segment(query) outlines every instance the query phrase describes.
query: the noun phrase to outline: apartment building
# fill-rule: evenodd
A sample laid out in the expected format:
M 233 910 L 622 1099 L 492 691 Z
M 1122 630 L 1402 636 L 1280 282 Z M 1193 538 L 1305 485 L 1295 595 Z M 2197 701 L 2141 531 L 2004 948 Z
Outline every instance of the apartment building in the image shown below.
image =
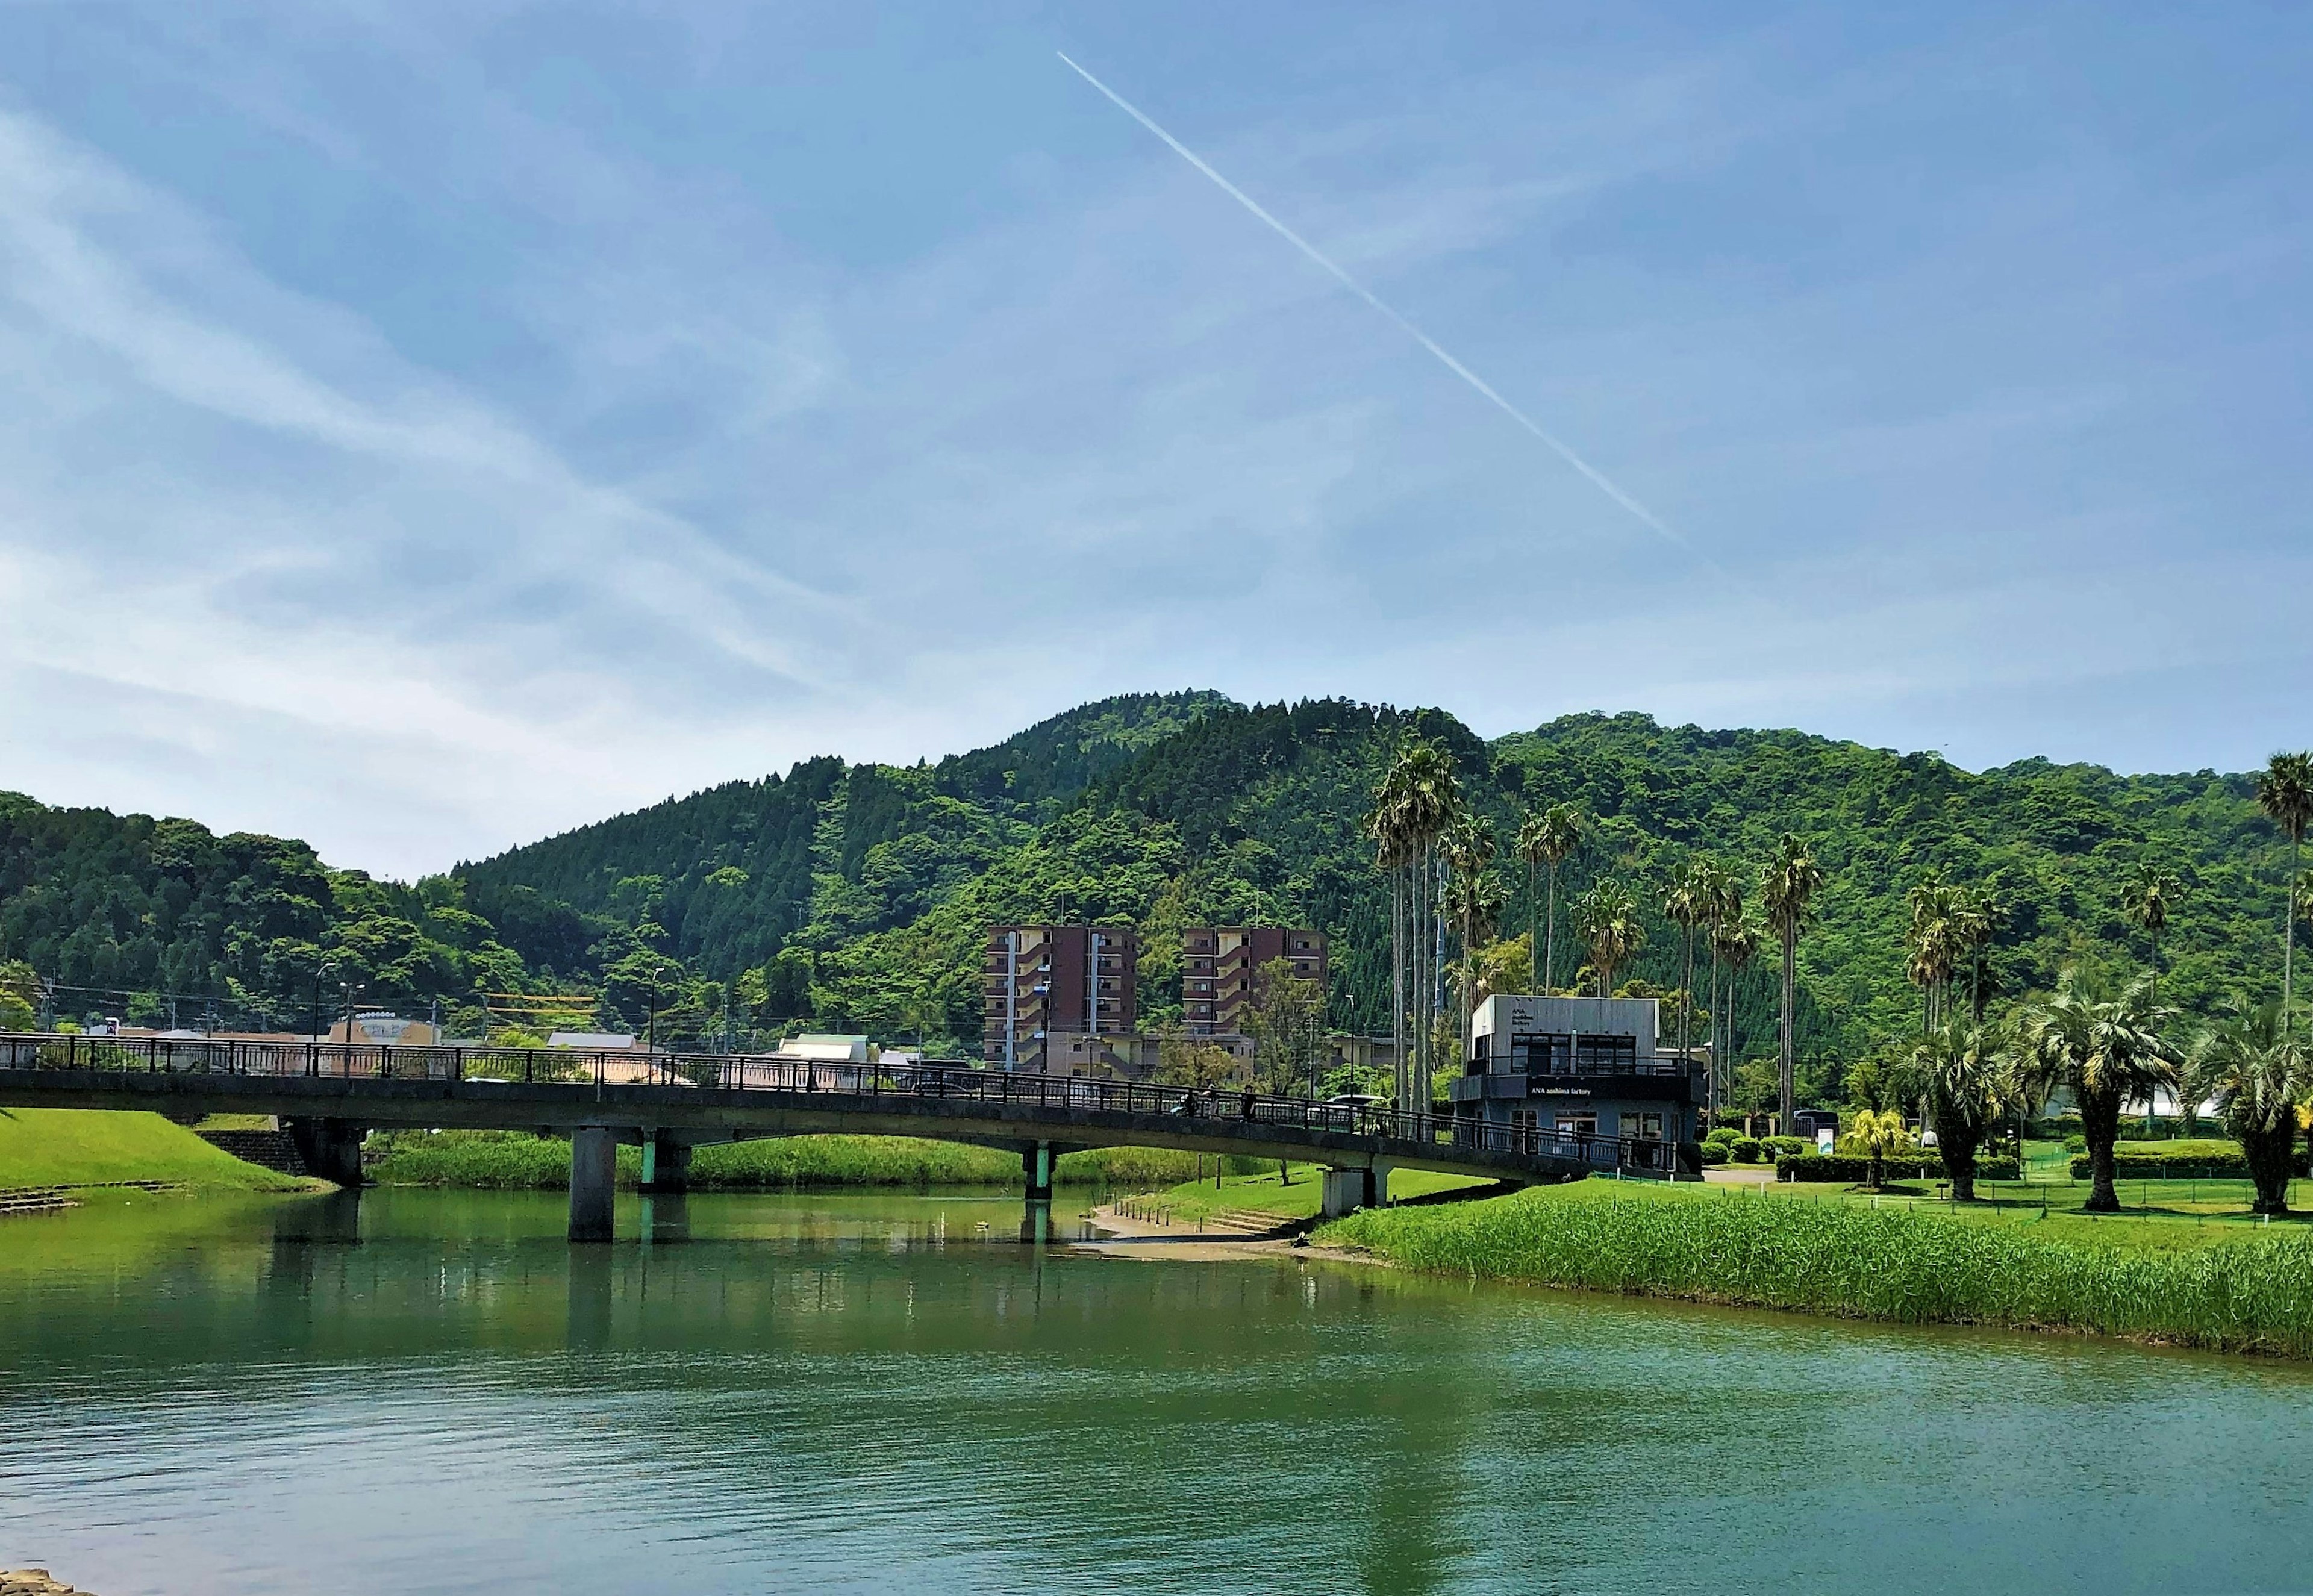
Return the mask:
M 1241 1034 L 1246 1009 L 1254 1002 L 1257 974 L 1262 966 L 1280 958 L 1289 960 L 1296 977 L 1315 981 L 1323 989 L 1328 978 L 1327 942 L 1324 934 L 1310 928 L 1242 927 L 1191 927 L 1183 933 L 1183 993 L 1186 1027 L 1192 1035 Z
M 1092 1037 L 1130 1034 L 1137 1025 L 1137 938 L 1131 928 L 1078 925 L 997 925 L 988 933 L 983 969 L 984 1014 L 983 1057 L 990 1065 L 1007 1069 L 1040 1072 L 1051 1066 L 1051 1044 L 1060 1036 Z

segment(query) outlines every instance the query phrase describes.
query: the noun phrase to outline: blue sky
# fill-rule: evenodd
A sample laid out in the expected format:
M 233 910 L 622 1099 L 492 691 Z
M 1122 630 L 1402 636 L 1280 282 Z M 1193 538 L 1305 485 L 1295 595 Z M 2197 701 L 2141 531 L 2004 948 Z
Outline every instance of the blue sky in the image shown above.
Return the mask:
M 1069 704 L 1116 690 L 1212 685 L 1247 699 L 1334 694 L 1448 706 L 1489 735 L 1591 707 L 1717 724 L 1789 724 L 1987 766 L 2037 753 L 2137 768 L 2243 767 L 2308 732 L 2313 190 L 2313 14 L 2293 7 L 1966 6 L 538 6 L 0 4 L 0 784 L 40 796 L 311 837 L 330 859 L 405 875 L 819 751 L 904 761 L 983 744 Z M 1649 531 L 1064 67 L 1060 49 L 1102 77 L 1673 527 L 1692 551 Z

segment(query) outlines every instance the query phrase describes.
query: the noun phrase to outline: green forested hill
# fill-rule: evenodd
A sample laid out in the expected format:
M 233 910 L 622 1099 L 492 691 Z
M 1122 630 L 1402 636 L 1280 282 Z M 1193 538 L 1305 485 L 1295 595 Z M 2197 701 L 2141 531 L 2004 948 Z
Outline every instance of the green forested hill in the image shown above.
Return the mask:
M 532 960 L 557 962 L 509 914 L 524 891 L 631 925 L 656 925 L 667 951 L 726 977 L 769 960 L 807 920 L 816 923 L 821 944 L 911 921 L 1031 838 L 1087 785 L 1227 700 L 1207 691 L 1113 697 L 1050 718 L 995 746 L 921 767 L 849 766 L 834 757 L 808 759 L 782 776 L 728 784 L 458 867 L 479 913 L 508 923 L 509 939 Z
M 1528 923 L 1523 870 L 1507 848 L 1520 811 L 1566 800 L 1596 818 L 1561 880 L 1561 901 L 1603 875 L 1625 882 L 1652 911 L 1674 871 L 1698 851 L 1738 865 L 1749 881 L 1781 829 L 1807 837 L 1830 878 L 1802 951 L 1802 1050 L 1820 1074 L 1913 1024 L 1918 997 L 1904 978 L 1904 894 L 1927 869 L 1992 890 L 2005 912 L 1990 970 L 2002 992 L 2042 988 L 2071 960 L 2140 962 L 2145 951 L 2117 910 L 2124 873 L 2150 857 L 2191 883 L 2167 935 L 2168 995 L 2203 1011 L 2233 989 L 2277 990 L 2281 843 L 2253 805 L 2246 776 L 2133 776 L 2036 760 L 1972 774 L 1930 754 L 1901 754 L 1787 731 L 1703 732 L 1631 715 L 1569 716 L 1488 744 L 1448 715 L 1328 701 L 1245 708 L 1208 693 L 1108 699 L 1045 722 L 992 749 L 908 769 L 822 759 L 619 817 L 403 889 L 325 869 L 301 844 L 209 834 L 190 824 L 0 801 L 0 954 L 84 985 L 232 993 L 288 1013 L 323 958 L 375 971 L 380 1001 L 471 1003 L 479 991 L 583 987 L 603 994 L 605 1020 L 640 1008 L 650 971 L 667 969 L 677 1029 L 710 1030 L 728 998 L 743 1026 L 798 1022 L 970 1042 L 977 1031 L 979 947 L 989 922 L 1067 916 L 1136 923 L 1144 933 L 1143 1008 L 1159 1018 L 1177 1003 L 1176 930 L 1203 920 L 1307 922 L 1335 938 L 1334 1024 L 1386 1029 L 1386 896 L 1360 829 L 1372 790 L 1399 739 L 1419 732 L 1453 752 L 1469 800 L 1502 837 L 1505 935 Z M 1772 976 L 1762 961 L 1735 1004 L 1740 1045 L 1771 1047 Z M 1675 985 L 1675 936 L 1658 918 L 1629 977 Z

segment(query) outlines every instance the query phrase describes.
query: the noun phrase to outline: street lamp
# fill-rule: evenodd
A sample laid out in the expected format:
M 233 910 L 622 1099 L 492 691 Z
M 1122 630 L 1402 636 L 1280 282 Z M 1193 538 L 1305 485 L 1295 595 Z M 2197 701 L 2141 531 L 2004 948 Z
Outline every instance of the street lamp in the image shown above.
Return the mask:
M 332 963 L 325 960 L 317 967 L 313 976 L 312 1012 L 313 1039 L 317 1043 L 322 1039 L 323 1029 L 319 1010 L 319 995 L 325 978 L 334 967 Z
M 652 969 L 648 1000 L 648 1014 L 646 1035 L 646 1052 L 655 1069 L 657 1064 L 655 1040 L 655 1021 L 662 983 L 665 971 L 664 965 Z

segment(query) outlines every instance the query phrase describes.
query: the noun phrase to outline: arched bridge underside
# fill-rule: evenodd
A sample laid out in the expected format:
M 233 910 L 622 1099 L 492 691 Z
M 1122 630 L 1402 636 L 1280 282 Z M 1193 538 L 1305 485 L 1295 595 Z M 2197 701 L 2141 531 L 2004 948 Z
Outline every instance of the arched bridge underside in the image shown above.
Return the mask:
M 757 1055 L 665 1056 L 22 1035 L 0 1037 L 0 1106 L 156 1110 L 181 1119 L 209 1113 L 277 1115 L 295 1135 L 311 1168 L 342 1184 L 358 1184 L 360 1139 L 370 1128 L 430 1127 L 565 1132 L 574 1139 L 570 1234 L 578 1241 L 607 1238 L 616 1144 L 644 1145 L 646 1185 L 681 1190 L 696 1145 L 761 1137 L 837 1134 L 926 1137 L 1020 1150 L 1029 1199 L 1049 1198 L 1052 1162 L 1063 1151 L 1123 1144 L 1325 1164 L 1328 1213 L 1376 1202 L 1393 1167 L 1434 1171 L 1524 1184 L 1565 1181 L 1598 1171 L 1661 1178 L 1675 1168 L 1675 1150 L 1656 1143 L 1494 1127 L 1298 1098 L 1000 1072 L 956 1064 L 896 1065 L 812 1063 Z

